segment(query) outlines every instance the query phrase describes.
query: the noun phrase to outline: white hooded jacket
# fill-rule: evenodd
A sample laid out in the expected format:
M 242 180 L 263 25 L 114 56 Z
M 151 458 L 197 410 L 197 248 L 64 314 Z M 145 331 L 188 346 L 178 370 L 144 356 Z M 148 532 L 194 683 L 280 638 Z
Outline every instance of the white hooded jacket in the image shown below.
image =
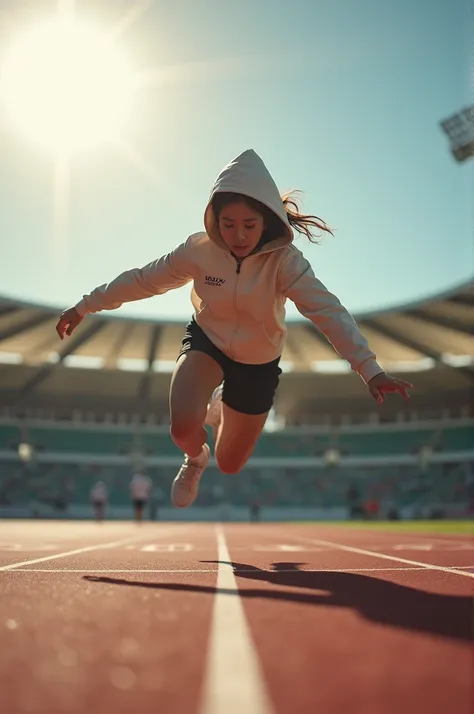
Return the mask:
M 80 315 L 118 308 L 124 303 L 154 296 L 193 282 L 191 296 L 195 320 L 209 338 L 222 352 L 235 361 L 250 364 L 267 363 L 281 356 L 287 332 L 285 325 L 285 301 L 291 299 L 301 314 L 308 319 L 323 333 L 334 348 L 366 382 L 383 371 L 353 318 L 336 297 L 316 278 L 308 261 L 293 244 L 293 234 L 277 186 L 259 156 L 252 150 L 247 150 L 227 165 L 218 176 L 205 211 L 204 224 L 206 232 L 195 233 L 169 253 L 143 267 L 124 272 L 111 282 L 95 289 L 75 306 Z M 282 221 L 282 235 L 266 244 L 257 252 L 237 261 L 221 237 L 211 207 L 213 194 L 224 191 L 240 193 L 258 200 L 272 210 Z

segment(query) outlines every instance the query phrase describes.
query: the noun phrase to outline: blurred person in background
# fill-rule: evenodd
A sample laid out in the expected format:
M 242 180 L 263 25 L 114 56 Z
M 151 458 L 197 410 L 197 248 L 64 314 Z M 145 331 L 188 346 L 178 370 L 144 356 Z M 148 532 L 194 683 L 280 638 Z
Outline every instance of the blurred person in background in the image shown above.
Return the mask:
M 98 481 L 93 486 L 90 493 L 90 501 L 93 507 L 95 518 L 97 522 L 102 522 L 105 516 L 105 512 L 108 500 L 108 494 L 107 487 L 104 481 Z
M 143 511 L 150 499 L 152 494 L 152 481 L 147 475 L 141 472 L 136 472 L 132 478 L 130 485 L 130 490 L 134 512 L 134 518 L 137 523 L 141 523 L 143 518 Z

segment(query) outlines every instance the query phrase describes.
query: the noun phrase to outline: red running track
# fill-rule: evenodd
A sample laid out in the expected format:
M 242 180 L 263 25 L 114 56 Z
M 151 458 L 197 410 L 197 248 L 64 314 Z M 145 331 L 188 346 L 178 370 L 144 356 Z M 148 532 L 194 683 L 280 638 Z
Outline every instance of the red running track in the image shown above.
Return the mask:
M 474 583 L 474 540 L 463 535 L 452 537 L 282 524 L 175 524 L 85 523 L 2 521 L 0 531 L 0 710 L 10 714 L 109 713 L 135 712 L 168 714 L 381 714 L 472 714 L 474 710 L 473 604 Z

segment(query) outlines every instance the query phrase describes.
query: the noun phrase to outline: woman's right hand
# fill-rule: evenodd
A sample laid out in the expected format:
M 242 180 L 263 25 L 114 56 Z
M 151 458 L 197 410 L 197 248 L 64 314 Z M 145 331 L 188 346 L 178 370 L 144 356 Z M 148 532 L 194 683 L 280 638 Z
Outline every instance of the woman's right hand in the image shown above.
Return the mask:
M 65 335 L 70 336 L 77 326 L 82 322 L 83 318 L 77 311 L 74 307 L 73 307 L 66 310 L 62 313 L 58 322 L 56 326 L 56 330 L 61 340 L 63 340 Z

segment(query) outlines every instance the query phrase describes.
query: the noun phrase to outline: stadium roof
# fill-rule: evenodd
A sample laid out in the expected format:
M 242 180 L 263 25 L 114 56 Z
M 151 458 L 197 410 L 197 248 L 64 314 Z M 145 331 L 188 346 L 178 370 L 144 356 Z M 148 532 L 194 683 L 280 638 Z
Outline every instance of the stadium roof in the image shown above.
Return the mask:
M 0 405 L 11 405 L 20 398 L 29 403 L 68 398 L 89 402 L 93 397 L 123 403 L 135 400 L 166 400 L 170 374 L 180 347 L 184 325 L 180 320 L 163 322 L 125 317 L 103 313 L 88 317 L 70 339 L 60 342 L 54 329 L 60 310 L 0 297 Z M 419 302 L 383 311 L 357 315 L 356 319 L 380 362 L 387 371 L 414 376 L 420 392 L 465 392 L 474 386 L 473 355 L 473 329 L 474 285 L 470 282 Z M 288 321 L 288 338 L 282 359 L 284 373 L 278 395 L 285 412 L 316 396 L 323 404 L 335 397 L 360 398 L 363 386 L 355 375 L 348 374 L 348 364 L 339 358 L 327 341 L 308 320 Z

